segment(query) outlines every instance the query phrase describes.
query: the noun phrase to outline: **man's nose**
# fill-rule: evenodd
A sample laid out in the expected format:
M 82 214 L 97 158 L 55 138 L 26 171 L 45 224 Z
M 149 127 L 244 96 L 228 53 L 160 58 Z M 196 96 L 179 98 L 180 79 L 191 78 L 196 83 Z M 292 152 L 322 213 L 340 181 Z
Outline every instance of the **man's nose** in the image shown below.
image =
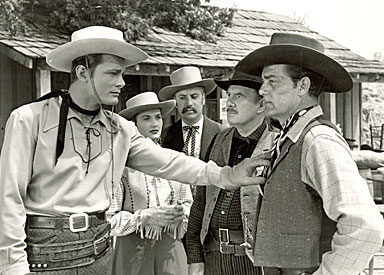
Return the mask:
M 192 98 L 189 96 L 187 96 L 186 99 L 186 104 L 187 106 L 192 105 Z
M 259 90 L 259 94 L 262 96 L 266 95 L 268 93 L 265 83 L 263 83 Z
M 226 103 L 226 107 L 231 107 L 235 105 L 233 101 L 231 96 L 228 96 Z
M 125 82 L 123 78 L 123 75 L 121 75 L 118 80 L 116 84 L 117 87 L 122 88 L 125 86 Z

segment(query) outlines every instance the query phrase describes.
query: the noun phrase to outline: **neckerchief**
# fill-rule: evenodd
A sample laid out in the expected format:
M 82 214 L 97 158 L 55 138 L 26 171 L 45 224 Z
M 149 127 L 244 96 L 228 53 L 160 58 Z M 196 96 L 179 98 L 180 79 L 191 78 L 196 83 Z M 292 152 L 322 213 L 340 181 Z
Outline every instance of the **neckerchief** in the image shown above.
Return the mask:
M 301 117 L 311 109 L 316 106 L 310 106 L 295 113 L 288 118 L 288 119 L 280 129 L 280 130 L 279 134 L 275 137 L 271 151 L 271 167 L 273 167 L 274 163 L 278 157 L 280 153 L 280 146 L 281 140 L 283 140 L 289 131 L 292 127 L 299 119 Z
M 56 149 L 55 164 L 56 164 L 58 159 L 61 155 L 63 151 L 64 147 L 65 134 L 67 117 L 68 115 L 68 111 L 70 107 L 75 110 L 83 114 L 95 116 L 101 110 L 99 109 L 93 111 L 87 110 L 82 108 L 72 101 L 70 95 L 67 90 L 59 90 L 48 93 L 34 101 L 37 102 L 45 100 L 54 97 L 62 96 L 62 102 L 60 107 L 59 122 L 58 132 L 56 145 Z

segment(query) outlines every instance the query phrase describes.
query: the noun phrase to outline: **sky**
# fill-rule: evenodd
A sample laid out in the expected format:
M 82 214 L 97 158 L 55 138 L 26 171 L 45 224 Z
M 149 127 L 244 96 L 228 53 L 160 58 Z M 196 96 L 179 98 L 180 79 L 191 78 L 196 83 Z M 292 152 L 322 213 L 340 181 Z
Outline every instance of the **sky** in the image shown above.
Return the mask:
M 380 52 L 384 54 L 384 0 L 323 0 L 319 1 L 307 0 L 210 0 L 211 4 L 217 3 L 221 6 L 233 6 L 242 9 L 249 9 L 286 15 L 292 18 L 304 18 L 304 24 L 312 30 L 317 32 L 325 36 L 350 49 L 354 52 L 368 59 L 373 59 L 375 52 Z

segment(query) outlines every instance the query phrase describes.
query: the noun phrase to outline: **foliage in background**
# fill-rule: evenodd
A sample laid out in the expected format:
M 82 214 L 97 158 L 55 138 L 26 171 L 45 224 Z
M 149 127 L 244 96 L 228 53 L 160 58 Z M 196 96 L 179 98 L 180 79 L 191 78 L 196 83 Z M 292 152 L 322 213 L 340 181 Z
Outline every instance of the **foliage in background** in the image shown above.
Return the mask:
M 3 28 L 12 34 L 21 34 L 25 33 L 26 25 L 25 27 L 25 22 L 21 19 L 22 17 L 21 13 L 22 9 L 17 0 L 7 0 L 3 1 L 0 1 L 0 25 L 5 27 Z
M 92 25 L 103 25 L 117 28 L 123 31 L 127 40 L 132 41 L 146 36 L 150 28 L 156 26 L 176 32 L 181 32 L 200 40 L 214 42 L 216 36 L 223 36 L 226 27 L 231 27 L 234 10 L 208 6 L 201 6 L 200 0 L 75 0 L 2 0 L 0 4 L 0 22 L 11 34 L 16 35 L 28 32 L 27 23 L 35 23 L 44 27 L 57 29 L 67 35 L 80 28 Z

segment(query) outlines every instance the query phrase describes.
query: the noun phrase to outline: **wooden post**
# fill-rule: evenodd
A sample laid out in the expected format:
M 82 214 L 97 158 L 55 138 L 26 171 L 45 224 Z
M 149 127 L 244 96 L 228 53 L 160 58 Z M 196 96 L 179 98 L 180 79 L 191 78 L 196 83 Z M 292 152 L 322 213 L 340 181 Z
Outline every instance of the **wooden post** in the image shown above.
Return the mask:
M 152 82 L 153 78 L 150 74 L 148 77 L 147 75 L 147 90 L 145 91 L 153 91 L 153 84 L 152 86 L 153 80 Z
M 330 93 L 329 96 L 329 111 L 330 121 L 336 125 L 337 124 L 336 115 L 336 94 L 334 93 Z
M 354 90 L 352 90 L 345 93 L 344 94 L 344 121 L 343 134 L 345 138 L 353 138 L 353 130 L 352 125 L 353 125 L 352 121 L 353 119 L 352 100 L 352 91 Z
M 344 94 L 340 93 L 336 93 L 338 94 L 335 94 L 336 98 L 336 123 L 340 125 L 341 129 L 344 129 Z
M 36 98 L 38 98 L 50 92 L 51 90 L 51 78 L 50 71 L 48 70 L 36 70 L 35 77 L 36 75 Z
M 353 139 L 357 140 L 356 141 L 356 143 L 360 148 L 361 142 L 361 115 L 362 105 L 361 101 L 362 97 L 362 87 L 361 82 L 358 82 L 353 84 L 352 95 L 352 133 Z

